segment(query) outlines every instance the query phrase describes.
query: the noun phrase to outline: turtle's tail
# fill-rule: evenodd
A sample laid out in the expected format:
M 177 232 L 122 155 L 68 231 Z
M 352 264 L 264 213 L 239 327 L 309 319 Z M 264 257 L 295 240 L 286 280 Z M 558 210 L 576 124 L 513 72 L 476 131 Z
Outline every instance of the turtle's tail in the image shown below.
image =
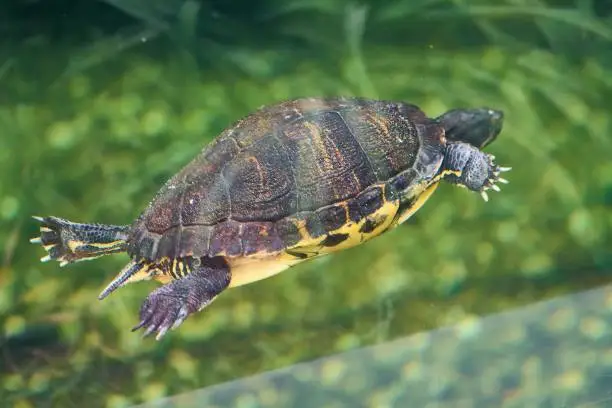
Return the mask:
M 103 255 L 125 251 L 128 234 L 129 226 L 120 226 L 97 224 L 88 224 L 76 223 L 52 216 L 46 217 L 36 217 L 32 217 L 41 223 L 40 227 L 41 235 L 29 241 L 33 243 L 41 244 L 48 253 L 41 261 L 57 260 L 63 266 L 69 263 L 96 258 Z

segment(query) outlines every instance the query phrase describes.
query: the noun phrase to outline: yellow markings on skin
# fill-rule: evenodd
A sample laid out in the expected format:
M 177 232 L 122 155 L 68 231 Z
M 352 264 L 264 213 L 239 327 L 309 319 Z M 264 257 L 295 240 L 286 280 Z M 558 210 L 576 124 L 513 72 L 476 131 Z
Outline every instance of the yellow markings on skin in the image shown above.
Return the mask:
M 67 243 L 67 245 L 71 252 L 75 253 L 78 249 L 78 248 L 83 246 L 87 244 L 86 243 L 82 241 L 74 240 L 69 240 Z
M 89 252 L 91 247 L 98 249 L 102 251 L 113 249 L 122 244 L 123 241 L 119 240 L 107 243 L 93 242 L 88 242 L 77 240 L 70 240 L 66 242 L 66 244 L 71 252 L 75 253 L 82 247 L 87 246 Z
M 176 258 L 172 260 L 172 263 L 170 268 L 168 272 L 174 279 L 178 279 L 179 277 L 180 276 L 176 273 L 178 269 L 177 265 L 178 261 Z
M 191 274 L 191 269 L 189 265 L 187 263 L 183 262 L 179 262 L 179 268 L 180 276 L 183 277 L 187 276 L 190 272 Z
M 167 257 L 163 257 L 155 262 L 143 261 L 130 261 L 117 275 L 114 280 L 116 280 L 135 265 L 141 264 L 141 267 L 119 286 L 123 286 L 127 284 L 147 280 L 154 280 L 162 284 L 167 284 L 174 280 L 180 279 L 188 275 L 191 271 L 188 265 L 181 259 L 171 259 Z
M 294 223 L 298 230 L 302 238 L 302 240 L 307 240 L 312 239 L 306 227 L 306 221 L 304 220 L 296 220 Z
M 401 214 L 397 218 L 393 226 L 393 227 L 397 227 L 406 221 L 423 206 L 437 188 L 441 179 L 447 175 L 454 175 L 458 177 L 461 176 L 461 171 L 450 170 L 446 170 L 438 174 L 428 185 L 424 185 L 421 189 L 414 190 L 410 195 L 418 198 L 413 205 L 408 208 Z
M 163 257 L 154 264 L 153 263 L 153 268 L 155 273 L 153 277 L 154 279 L 159 281 L 164 280 L 177 280 L 182 278 L 188 275 L 191 271 L 191 269 L 187 263 L 183 259 L 179 258 L 175 258 L 171 259 L 167 257 Z
M 458 170 L 444 170 L 437 178 L 437 180 L 439 180 L 443 178 L 444 176 L 449 175 L 454 175 L 458 177 L 460 177 L 462 173 L 462 171 Z
M 437 188 L 439 184 L 439 181 L 437 181 L 432 184 L 426 188 L 418 196 L 418 198 L 413 205 L 406 209 L 395 221 L 393 227 L 397 227 L 398 226 L 409 219 L 412 215 L 420 209 L 430 197 Z
M 118 245 L 122 244 L 123 240 L 118 240 L 114 241 L 106 243 L 90 243 L 87 245 L 92 246 L 93 246 L 100 249 L 104 249 L 113 248 L 117 246 Z

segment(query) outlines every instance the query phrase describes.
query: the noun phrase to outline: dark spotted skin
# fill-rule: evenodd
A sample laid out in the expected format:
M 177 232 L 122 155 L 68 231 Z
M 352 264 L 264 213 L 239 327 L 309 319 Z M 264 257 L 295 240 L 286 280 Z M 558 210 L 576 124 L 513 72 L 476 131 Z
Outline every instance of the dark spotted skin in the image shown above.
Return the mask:
M 443 129 L 414 105 L 395 102 L 329 98 L 325 99 L 300 99 L 263 109 L 246 117 L 227 130 L 170 180 L 159 192 L 135 224 L 128 245 L 133 255 L 153 260 L 160 257 L 207 256 L 220 255 L 234 257 L 264 252 L 277 252 L 296 244 L 303 238 L 295 224 L 304 221 L 310 237 L 315 238 L 335 230 L 347 222 L 356 222 L 380 208 L 384 201 L 398 200 L 402 191 L 435 175 L 444 151 Z M 329 237 L 324 246 L 342 242 L 342 237 Z M 377 227 L 373 219 L 361 227 L 368 231 Z M 367 188 L 384 182 L 386 188 Z

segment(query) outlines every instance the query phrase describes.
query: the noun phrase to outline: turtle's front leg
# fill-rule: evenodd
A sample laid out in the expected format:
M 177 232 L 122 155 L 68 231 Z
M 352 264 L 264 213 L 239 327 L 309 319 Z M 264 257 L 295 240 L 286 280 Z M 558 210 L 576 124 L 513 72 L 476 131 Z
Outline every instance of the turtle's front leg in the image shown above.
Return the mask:
M 500 177 L 501 172 L 509 171 L 511 167 L 501 167 L 496 164 L 494 160 L 494 156 L 487 154 L 470 144 L 462 142 L 448 142 L 442 168 L 442 172 L 446 181 L 469 189 L 480 193 L 484 200 L 488 202 L 488 196 L 485 190 L 492 189 L 495 191 L 501 191 L 497 183 L 509 183 L 506 179 Z
M 231 274 L 229 266 L 223 257 L 210 258 L 202 257 L 198 266 L 193 268 L 193 271 L 184 277 L 158 288 L 149 295 L 143 303 L 140 310 L 140 323 L 134 327 L 133 331 L 144 328 L 144 336 L 157 332 L 156 340 L 160 340 L 169 329 L 178 327 L 188 316 L 201 310 L 208 305 L 224 290 L 228 287 L 231 279 Z M 194 264 L 192 258 L 190 264 Z

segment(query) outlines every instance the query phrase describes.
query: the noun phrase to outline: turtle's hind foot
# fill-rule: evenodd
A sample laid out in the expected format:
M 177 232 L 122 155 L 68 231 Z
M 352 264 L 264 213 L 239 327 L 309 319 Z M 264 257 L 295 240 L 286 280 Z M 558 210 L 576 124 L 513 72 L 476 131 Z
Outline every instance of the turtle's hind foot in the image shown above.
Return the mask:
M 40 236 L 30 239 L 30 243 L 41 244 L 47 252 L 46 256 L 40 259 L 43 263 L 52 260 L 58 260 L 61 266 L 71 263 L 125 250 L 125 245 L 128 227 L 97 224 L 82 224 L 51 216 L 47 217 L 33 216 L 34 219 L 41 223 L 40 230 Z

